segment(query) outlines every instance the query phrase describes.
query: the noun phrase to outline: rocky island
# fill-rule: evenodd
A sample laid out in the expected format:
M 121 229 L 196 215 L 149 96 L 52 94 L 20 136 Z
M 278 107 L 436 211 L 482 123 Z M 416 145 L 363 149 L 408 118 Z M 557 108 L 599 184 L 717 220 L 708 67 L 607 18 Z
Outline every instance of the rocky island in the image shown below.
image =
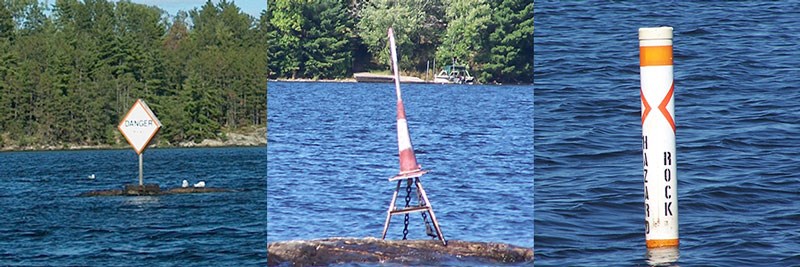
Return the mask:
M 395 263 L 407 265 L 425 265 L 434 266 L 438 263 L 460 262 L 488 266 L 504 263 L 533 263 L 533 249 L 500 243 L 459 241 L 451 239 L 445 247 L 439 240 L 384 240 L 376 238 L 343 238 L 339 237 L 311 240 L 299 240 L 276 242 L 268 244 L 268 266 L 324 266 L 333 264 L 354 263 Z

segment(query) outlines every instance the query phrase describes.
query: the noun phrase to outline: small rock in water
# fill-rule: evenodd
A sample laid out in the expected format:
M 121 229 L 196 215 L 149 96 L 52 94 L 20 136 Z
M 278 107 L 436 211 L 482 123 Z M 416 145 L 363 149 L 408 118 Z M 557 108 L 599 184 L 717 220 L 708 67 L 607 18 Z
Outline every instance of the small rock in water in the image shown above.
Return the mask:
M 195 184 L 194 183 L 194 187 L 205 187 L 205 182 L 203 181 L 201 181 Z

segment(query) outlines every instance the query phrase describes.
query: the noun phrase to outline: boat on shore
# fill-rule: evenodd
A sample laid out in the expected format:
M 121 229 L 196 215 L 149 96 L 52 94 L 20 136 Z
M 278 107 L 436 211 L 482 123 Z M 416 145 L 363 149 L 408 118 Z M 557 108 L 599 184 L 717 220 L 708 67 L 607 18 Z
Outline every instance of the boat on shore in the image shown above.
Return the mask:
M 357 82 L 368 83 L 394 83 L 394 75 L 373 74 L 375 73 L 360 72 L 362 73 L 355 73 L 354 77 Z M 416 77 L 404 76 L 400 76 L 400 82 L 405 83 L 427 83 L 421 79 Z
M 474 77 L 470 75 L 465 65 L 447 65 L 439 72 L 439 74 L 435 75 L 433 83 L 442 84 L 473 84 L 474 80 Z

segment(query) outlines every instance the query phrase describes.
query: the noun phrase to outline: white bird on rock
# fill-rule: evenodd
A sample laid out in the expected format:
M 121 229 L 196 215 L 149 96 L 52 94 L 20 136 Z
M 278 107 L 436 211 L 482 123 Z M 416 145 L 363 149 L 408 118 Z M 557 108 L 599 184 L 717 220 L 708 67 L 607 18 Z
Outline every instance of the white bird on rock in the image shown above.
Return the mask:
M 183 180 L 182 182 L 182 186 L 183 188 L 187 188 L 189 185 L 188 181 L 187 180 Z
M 198 187 L 200 188 L 205 187 L 205 182 L 203 181 L 201 181 L 199 182 L 195 184 L 194 183 L 194 187 Z

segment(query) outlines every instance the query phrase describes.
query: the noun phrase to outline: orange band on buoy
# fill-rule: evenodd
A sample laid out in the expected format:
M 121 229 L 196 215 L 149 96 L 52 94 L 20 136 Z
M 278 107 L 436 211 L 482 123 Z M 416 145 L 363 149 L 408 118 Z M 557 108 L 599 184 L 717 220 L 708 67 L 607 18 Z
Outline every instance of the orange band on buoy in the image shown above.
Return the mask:
M 646 240 L 647 249 L 648 248 L 669 247 L 674 247 L 679 245 L 679 239 L 656 239 L 652 240 Z
M 640 46 L 640 66 L 658 66 L 673 65 L 673 46 Z

